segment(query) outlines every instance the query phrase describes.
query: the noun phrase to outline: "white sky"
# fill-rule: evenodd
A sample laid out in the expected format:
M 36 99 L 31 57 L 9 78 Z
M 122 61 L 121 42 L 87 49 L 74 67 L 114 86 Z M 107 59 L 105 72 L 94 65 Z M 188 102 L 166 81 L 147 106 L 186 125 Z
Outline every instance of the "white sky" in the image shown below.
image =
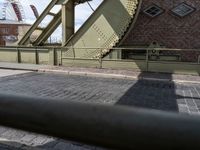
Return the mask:
M 31 8 L 30 7 L 31 4 L 35 6 L 40 14 L 42 13 L 42 12 L 47 6 L 50 2 L 52 0 L 19 0 L 22 5 L 24 12 L 25 18 L 25 22 L 28 23 L 33 24 L 36 19 Z M 76 6 L 75 11 L 75 30 L 77 30 L 85 21 L 93 12 L 93 11 L 89 6 L 87 3 L 86 3 Z M 94 10 L 95 9 L 96 9 L 103 0 L 94 0 L 89 2 Z M 55 37 L 59 39 L 61 38 L 61 27 L 59 27 L 55 32 L 53 35 Z M 6 15 L 7 19 L 16 20 L 17 20 L 16 16 L 14 16 L 14 11 L 11 12 L 13 13 L 9 12 L 10 13 Z M 42 23 L 41 25 L 44 26 L 49 22 L 50 18 L 51 17 L 47 17 Z M 54 9 L 57 13 L 59 9 L 60 11 L 60 7 L 59 5 L 54 8 Z M 2 5 L 8 0 L 0 0 L 0 4 Z M 10 8 L 6 10 L 8 10 L 10 11 L 12 6 L 10 6 Z M 1 9 L 0 12 L 1 14 Z
M 29 5 L 31 4 L 35 5 L 38 10 L 39 14 L 43 11 L 43 9 L 47 6 L 50 1 L 51 0 L 20 0 L 20 1 L 23 6 L 25 12 L 26 20 L 28 23 L 32 23 L 35 19 L 35 18 L 30 9 Z M 81 25 L 91 14 L 93 12 L 88 5 L 89 4 L 85 4 L 87 3 L 76 6 L 76 11 L 75 16 L 76 20 L 75 21 L 76 29 L 78 29 Z M 90 3 L 94 9 L 103 1 L 101 0 L 94 0 L 90 2 Z M 58 6 L 57 9 L 59 8 Z
M 25 12 L 26 22 L 29 23 L 33 23 L 35 21 L 35 17 L 29 6 L 31 4 L 33 4 L 37 9 L 40 15 L 41 13 L 49 3 L 52 0 L 20 0 L 21 3 L 23 7 Z M 85 21 L 92 13 L 93 12 L 90 7 L 89 7 L 87 3 L 83 3 L 85 4 L 81 4 L 77 6 L 76 5 L 75 12 L 75 30 L 77 30 Z M 61 39 L 61 27 L 57 29 L 52 36 L 52 40 L 56 40 Z M 90 3 L 94 10 L 95 9 L 96 9 L 103 0 L 92 0 L 94 1 L 90 1 Z M 58 6 L 59 7 L 55 7 L 56 12 L 60 7 Z

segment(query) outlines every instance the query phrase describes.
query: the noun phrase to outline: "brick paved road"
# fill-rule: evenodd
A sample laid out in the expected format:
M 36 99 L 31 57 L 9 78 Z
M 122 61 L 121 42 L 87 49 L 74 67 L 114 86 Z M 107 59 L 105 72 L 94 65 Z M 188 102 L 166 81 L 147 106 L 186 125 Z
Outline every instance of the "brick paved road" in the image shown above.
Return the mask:
M 13 76 L 4 77 L 0 78 L 0 93 L 15 94 L 32 96 L 56 98 L 55 100 L 63 99 L 83 102 L 98 103 L 103 103 L 111 105 L 125 105 L 149 108 L 161 110 L 177 112 L 196 115 L 200 114 L 200 84 L 188 84 L 184 83 L 178 84 L 166 82 L 142 80 L 138 81 L 133 80 L 111 79 L 77 76 L 58 75 L 54 74 L 32 72 L 24 74 Z M 78 145 L 75 143 L 68 143 L 64 141 L 34 134 L 1 127 L 0 130 L 0 136 L 3 140 L 0 139 L 2 149 L 10 149 L 6 147 L 7 145 L 17 147 L 20 149 L 32 148 L 49 149 L 57 149 L 55 150 L 64 149 L 96 149 L 98 148 L 82 145 Z

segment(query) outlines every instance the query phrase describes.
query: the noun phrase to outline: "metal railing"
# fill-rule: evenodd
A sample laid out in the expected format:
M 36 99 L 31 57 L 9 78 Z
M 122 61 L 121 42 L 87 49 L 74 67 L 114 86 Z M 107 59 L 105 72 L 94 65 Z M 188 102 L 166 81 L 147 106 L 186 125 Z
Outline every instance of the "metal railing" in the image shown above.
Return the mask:
M 165 48 L 161 48 L 143 47 L 132 47 L 124 48 L 126 47 L 115 48 L 111 48 L 93 47 L 63 47 L 62 50 L 61 59 L 64 60 L 84 60 L 93 61 L 91 60 L 98 61 L 99 63 L 99 68 L 102 68 L 102 65 L 103 61 L 134 61 L 138 59 L 128 59 L 118 58 L 112 59 L 114 58 L 98 57 L 93 57 L 89 56 L 89 58 L 87 55 L 79 57 L 76 51 L 87 50 L 87 51 L 91 51 L 92 55 L 95 52 L 99 54 L 98 56 L 104 56 L 104 50 L 109 49 L 110 52 L 111 50 L 111 54 L 114 51 L 122 51 L 120 52 L 127 51 L 142 51 L 140 50 L 147 51 L 143 54 L 144 56 L 143 60 L 146 62 L 146 71 L 148 71 L 149 62 L 159 61 L 162 62 L 172 62 L 173 60 L 168 60 L 156 59 L 152 57 L 154 56 L 160 57 L 169 56 L 174 57 L 174 63 L 175 62 L 185 62 L 189 64 L 199 64 L 200 62 L 200 55 L 196 60 L 188 61 L 181 60 L 181 53 L 192 51 L 190 52 L 199 52 L 200 54 L 200 49 L 179 49 Z M 154 51 L 155 53 L 160 52 L 173 52 L 178 54 L 169 55 L 171 54 L 165 55 L 160 54 L 162 55 L 153 54 L 150 52 Z M 72 56 L 69 56 L 68 53 L 69 51 L 73 51 L 71 53 Z
M 40 64 L 40 53 L 44 53 L 49 54 L 49 51 L 53 49 L 54 48 L 48 47 L 33 47 L 19 46 L 13 47 L 15 46 L 7 46 L 3 47 L 0 47 L 0 52 L 3 52 L 8 54 L 6 55 L 8 59 L 9 60 L 5 60 L 4 57 L 2 56 L 0 56 L 0 59 L 2 62 L 1 58 L 2 59 L 6 61 L 10 61 L 9 57 L 10 55 L 10 58 L 14 58 L 15 55 L 16 57 L 17 58 L 12 61 L 15 61 L 18 63 L 22 63 L 23 62 L 22 55 L 22 54 L 27 53 L 31 54 L 30 58 L 26 61 L 30 61 L 31 62 L 27 62 L 27 63 L 31 63 Z M 15 54 L 14 54 L 10 52 L 15 52 Z M 32 61 L 29 60 L 34 60 Z
M 200 49 L 183 49 L 167 48 L 157 48 L 141 47 L 126 47 L 128 48 L 124 47 L 109 48 L 107 47 L 75 47 L 71 46 L 73 47 L 61 47 L 63 48 L 59 47 L 65 52 L 66 51 L 73 50 L 74 55 L 75 54 L 75 50 L 81 50 L 79 49 L 88 50 L 97 50 L 100 52 L 98 53 L 103 53 L 102 51 L 106 49 L 109 49 L 110 51 L 115 50 L 120 50 L 125 51 L 123 50 L 136 51 L 144 50 L 149 51 L 176 51 L 180 52 L 195 51 L 200 52 Z M 76 54 L 74 57 L 76 58 Z M 67 58 L 69 57 L 65 57 L 63 58 Z
M 15 61 L 19 63 L 23 62 L 41 64 L 40 63 L 46 64 L 63 65 L 67 64 L 62 62 L 66 60 L 71 60 L 71 62 L 77 63 L 80 59 L 80 63 L 78 65 L 82 63 L 84 64 L 84 61 L 89 61 L 85 63 L 95 67 L 102 68 L 106 68 L 108 63 L 113 63 L 112 65 L 113 67 L 115 62 L 122 62 L 122 63 L 126 62 L 125 67 L 128 62 L 131 70 L 134 67 L 131 67 L 131 63 L 135 63 L 136 68 L 137 70 L 137 65 L 143 66 L 142 71 L 152 71 L 152 63 L 157 63 L 156 65 L 170 64 L 178 64 L 177 68 L 179 68 L 181 63 L 185 63 L 189 69 L 191 64 L 195 71 L 196 65 L 200 65 L 200 57 L 196 56 L 195 61 L 187 61 L 181 60 L 182 54 L 190 51 L 195 52 L 199 56 L 200 50 L 198 49 L 175 49 L 167 48 L 137 47 L 127 47 L 113 48 L 91 47 L 63 47 L 57 46 L 51 47 L 53 46 L 41 47 L 31 47 L 20 46 L 16 47 L 0 47 L 0 52 L 5 52 L 11 50 L 16 51 L 16 56 L 12 56 L 12 61 Z M 121 57 L 112 58 L 106 57 L 100 57 L 105 54 L 105 50 L 110 50 L 112 55 L 115 51 L 119 51 L 122 53 L 125 51 L 142 51 L 140 50 L 146 51 L 140 58 L 139 60 L 135 58 L 125 59 Z M 157 51 L 158 52 L 171 52 L 175 53 L 173 56 L 172 60 L 168 60 L 168 56 L 167 55 L 164 60 L 159 58 L 164 58 L 164 55 L 157 55 Z M 29 59 L 24 55 L 21 57 L 22 52 L 29 52 L 34 54 L 28 56 L 33 61 L 29 62 Z M 84 55 L 80 55 L 81 51 L 87 52 Z M 41 52 L 46 52 L 46 56 L 42 55 Z M 3 58 L 0 57 L 0 60 L 6 60 L 2 55 Z M 156 54 L 153 54 L 152 52 L 153 50 Z M 76 65 L 75 63 L 71 65 Z M 70 63 L 69 61 L 66 63 Z M 127 68 L 120 68 L 125 69 Z M 141 68 L 138 69 L 141 70 Z
M 25 97 L 2 95 L 0 95 L 0 124 L 6 126 L 39 133 L 57 137 L 64 139 L 105 147 L 116 149 L 125 149 L 127 150 L 140 149 L 200 149 L 199 141 L 200 137 L 200 117 L 195 116 L 183 115 L 172 113 L 152 110 L 140 109 L 132 107 L 118 106 L 100 105 L 88 103 L 80 103 L 63 100 L 48 99 Z

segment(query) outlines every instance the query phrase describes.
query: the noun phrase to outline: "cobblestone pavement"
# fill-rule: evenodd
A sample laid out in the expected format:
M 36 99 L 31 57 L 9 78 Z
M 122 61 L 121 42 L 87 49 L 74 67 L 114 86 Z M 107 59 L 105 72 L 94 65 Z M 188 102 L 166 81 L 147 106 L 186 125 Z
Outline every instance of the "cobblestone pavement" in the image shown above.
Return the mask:
M 0 77 L 0 93 L 13 94 L 51 98 L 57 100 L 61 99 L 84 102 L 95 103 L 102 103 L 110 105 L 126 105 L 167 111 L 171 111 L 179 113 L 199 115 L 200 113 L 200 84 L 184 83 L 178 83 L 159 81 L 118 79 L 100 78 L 81 76 L 73 76 L 57 74 L 41 73 L 33 72 L 29 73 L 12 76 L 4 77 Z M 37 149 L 60 150 L 68 149 L 77 150 L 100 149 L 98 148 L 65 141 L 53 138 L 11 129 L 2 127 L 0 129 L 0 149 L 22 149 Z M 140 77 L 144 76 L 141 72 Z

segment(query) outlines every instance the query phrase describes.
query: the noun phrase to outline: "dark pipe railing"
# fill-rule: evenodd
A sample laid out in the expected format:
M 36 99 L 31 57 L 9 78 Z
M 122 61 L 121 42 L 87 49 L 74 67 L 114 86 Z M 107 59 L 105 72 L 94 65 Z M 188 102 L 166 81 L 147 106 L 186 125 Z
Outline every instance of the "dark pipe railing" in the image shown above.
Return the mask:
M 36 98 L 13 96 L 0 95 L 0 124 L 6 126 L 49 135 L 58 137 L 69 140 L 100 146 L 116 149 L 130 150 L 137 149 L 193 149 L 200 149 L 199 139 L 200 141 L 200 117 L 187 115 L 183 115 L 159 111 L 140 109 L 132 107 L 113 106 L 70 102 L 66 100 L 59 100 Z

